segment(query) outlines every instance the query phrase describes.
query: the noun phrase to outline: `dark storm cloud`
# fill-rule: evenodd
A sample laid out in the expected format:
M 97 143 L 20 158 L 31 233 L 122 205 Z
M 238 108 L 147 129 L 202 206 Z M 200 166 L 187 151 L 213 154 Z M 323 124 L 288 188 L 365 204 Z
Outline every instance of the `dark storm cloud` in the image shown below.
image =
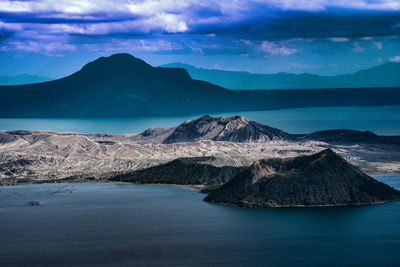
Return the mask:
M 292 11 L 261 15 L 247 18 L 239 22 L 223 23 L 203 25 L 198 25 L 191 31 L 201 34 L 207 34 L 212 33 L 224 35 L 236 36 L 241 38 L 260 39 L 277 39 L 334 37 L 338 36 L 342 37 L 353 38 L 369 36 L 379 36 L 400 35 L 400 27 L 396 26 L 400 23 L 400 12 L 368 12 L 364 13 L 352 11 L 343 12 L 337 11 L 311 12 L 296 12 Z
M 143 44 L 144 49 L 152 50 L 158 48 L 162 51 L 181 50 L 199 51 L 207 53 L 257 54 L 260 50 L 272 54 L 290 55 L 299 51 L 283 41 L 295 38 L 356 38 L 374 36 L 400 36 L 400 2 L 390 0 L 377 0 L 373 1 L 359 0 L 348 1 L 340 0 L 335 1 L 321 0 L 258 0 L 238 1 L 224 0 L 216 1 L 168 0 L 158 1 L 154 0 L 142 1 L 115 0 L 111 1 L 100 0 L 96 1 L 39 0 L 41 1 L 0 1 L 0 34 L 2 45 L 8 45 L 11 50 L 16 47 L 20 49 L 29 48 L 34 41 L 39 51 L 42 42 L 44 47 L 49 47 L 48 43 L 69 43 L 73 45 L 89 45 L 102 44 L 114 40 L 136 39 L 135 44 Z
M 135 20 L 141 18 L 141 16 L 120 12 L 110 14 L 106 13 L 93 13 L 86 15 L 71 15 L 67 16 L 62 13 L 42 13 L 20 12 L 0 12 L 0 20 L 7 23 L 26 23 L 49 24 L 66 24 L 70 23 L 74 24 L 95 23 L 119 22 L 131 20 Z

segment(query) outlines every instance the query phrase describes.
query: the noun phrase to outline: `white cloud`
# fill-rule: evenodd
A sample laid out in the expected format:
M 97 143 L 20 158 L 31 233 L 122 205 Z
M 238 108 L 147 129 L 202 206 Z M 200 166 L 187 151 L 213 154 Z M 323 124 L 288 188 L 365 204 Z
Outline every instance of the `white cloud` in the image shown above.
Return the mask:
M 57 42 L 48 42 L 26 41 L 23 42 L 19 41 L 14 41 L 7 44 L 10 46 L 15 50 L 23 51 L 32 52 L 43 54 L 49 56 L 62 56 L 63 52 L 69 51 L 73 51 L 77 49 L 75 45 L 65 43 Z
M 329 41 L 336 42 L 349 42 L 349 39 L 344 37 L 332 37 L 327 39 L 331 40 Z
M 306 69 L 318 69 L 323 67 L 320 65 L 304 64 L 296 62 L 291 63 L 288 67 L 291 68 L 303 70 Z
M 184 32 L 188 30 L 188 27 L 186 23 L 183 19 L 183 18 L 177 15 L 173 14 L 167 14 L 163 13 L 165 14 L 159 14 L 151 21 L 155 22 L 156 26 L 161 25 L 162 28 L 167 32 L 171 33 Z
M 367 36 L 368 37 L 364 37 L 360 38 L 361 40 L 368 41 L 373 40 L 373 37 Z
M 182 49 L 182 46 L 176 43 L 162 40 L 157 40 L 135 39 L 112 39 L 111 41 L 103 44 L 84 44 L 84 48 L 89 49 L 92 51 L 99 51 L 97 52 L 107 51 L 115 53 L 118 52 L 125 52 L 129 51 L 133 52 L 138 51 L 169 51 L 173 50 Z
M 378 50 L 382 50 L 383 49 L 383 45 L 382 42 L 373 42 L 372 45 Z
M 286 10 L 324 10 L 330 8 L 344 8 L 364 10 L 400 10 L 400 1 L 396 0 L 377 0 L 373 1 L 363 0 L 298 0 L 251 0 L 243 1 L 221 0 L 212 0 L 208 1 L 202 0 L 142 0 L 135 1 L 129 0 L 38 0 L 33 1 L 17 0 L 0 0 L 0 11 L 13 12 L 49 12 L 53 11 L 63 13 L 80 14 L 102 12 L 126 12 L 148 16 L 152 16 L 161 13 L 173 13 L 180 12 L 193 6 L 218 6 L 223 13 L 228 14 L 239 14 L 249 6 L 254 3 L 268 5 L 280 8 Z
M 389 61 L 394 62 L 400 62 L 400 55 L 399 55 L 389 58 Z
M 353 44 L 353 48 L 352 51 L 355 52 L 364 52 L 366 50 L 364 46 L 363 48 L 358 42 L 354 42 Z
M 280 46 L 277 44 L 273 42 L 267 41 L 263 41 L 261 45 L 261 50 L 266 52 L 270 54 L 271 55 L 290 55 L 294 53 L 298 52 L 298 49 L 285 47 L 286 46 Z

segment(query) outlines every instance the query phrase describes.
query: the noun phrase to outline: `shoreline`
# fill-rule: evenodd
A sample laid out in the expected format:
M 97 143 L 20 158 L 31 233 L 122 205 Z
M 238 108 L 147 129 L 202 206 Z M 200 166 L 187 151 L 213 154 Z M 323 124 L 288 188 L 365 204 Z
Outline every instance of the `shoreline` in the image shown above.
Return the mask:
M 35 184 L 43 184 L 48 183 L 46 184 L 59 183 L 104 183 L 125 184 L 148 185 L 173 186 L 183 186 L 197 189 L 201 190 L 208 187 L 205 185 L 192 185 L 170 184 L 158 184 L 134 183 L 118 181 L 112 181 L 105 179 L 91 179 L 89 178 L 80 180 L 78 179 L 71 179 L 69 177 L 51 180 L 34 180 L 26 182 L 19 182 L 16 179 L 15 182 L 7 183 L 2 183 L 0 178 L 0 188 L 4 186 L 28 185 Z M 383 176 L 387 175 L 400 174 L 400 171 L 384 171 L 380 172 L 363 172 L 371 177 L 375 179 L 374 176 Z
M 359 207 L 371 205 L 378 205 L 393 202 L 400 201 L 400 199 L 396 200 L 379 201 L 368 203 L 339 204 L 315 205 L 285 205 L 263 206 L 242 205 L 227 203 L 210 202 L 203 199 L 201 200 L 210 204 L 227 206 L 240 208 L 247 209 L 274 209 L 307 208 L 324 208 L 331 207 L 329 208 L 340 207 Z M 68 182 L 61 182 L 58 184 L 91 183 L 113 184 L 130 185 L 157 186 L 165 187 L 165 186 L 186 188 L 191 189 L 197 190 L 197 193 L 202 193 L 201 190 L 207 187 L 203 185 L 192 185 L 170 184 L 142 184 L 125 182 L 113 181 L 107 182 L 109 181 L 70 181 Z M 29 183 L 9 185 L 0 185 L 0 193 L 1 191 L 1 187 L 6 186 L 23 186 L 30 185 L 53 184 L 57 184 L 57 182 L 53 183 L 49 182 L 44 182 L 42 183 Z
M 246 208 L 255 209 L 263 209 L 268 208 L 266 209 L 272 208 L 272 209 L 299 208 L 314 208 L 335 207 L 359 207 L 371 205 L 378 205 L 387 203 L 400 201 L 400 199 L 395 200 L 379 201 L 369 203 L 365 203 L 343 204 L 338 204 L 316 205 L 285 205 L 263 206 L 258 206 L 244 205 L 240 205 L 228 203 L 211 202 L 205 201 L 208 203 L 212 204 L 228 206 L 241 208 L 248 209 Z
M 197 193 L 203 193 L 202 190 L 208 187 L 204 185 L 177 184 L 168 184 L 156 183 L 152 184 L 142 183 L 135 183 L 116 181 L 98 180 L 100 181 L 88 180 L 84 181 L 80 180 L 70 181 L 49 181 L 47 180 L 42 182 L 26 183 L 11 184 L 5 185 L 0 185 L 0 193 L 2 187 L 15 186 L 37 185 L 44 184 L 60 184 L 89 183 L 116 184 L 125 185 L 133 185 L 156 186 L 163 186 L 178 187 L 190 189 L 195 189 Z M 202 200 L 210 204 L 221 205 L 242 208 L 258 209 L 273 208 L 279 209 L 292 208 L 309 208 L 340 207 L 358 207 L 370 205 L 377 205 L 392 202 L 400 201 L 400 199 L 395 200 L 379 201 L 368 203 L 337 204 L 315 205 L 284 205 L 262 206 L 244 205 L 229 203 L 210 202 Z M 380 176 L 396 174 L 400 174 L 400 173 L 387 173 Z M 375 179 L 377 178 L 371 177 Z
M 163 184 L 159 183 L 155 184 L 155 183 L 151 184 L 147 183 L 135 183 L 116 181 L 98 180 L 100 181 L 88 180 L 80 180 L 70 181 L 72 180 L 66 181 L 59 181 L 55 180 L 53 181 L 45 180 L 42 182 L 37 181 L 35 182 L 13 183 L 11 184 L 0 184 L 0 191 L 2 187 L 13 186 L 39 185 L 44 184 L 63 184 L 84 183 L 96 183 L 113 184 L 138 185 L 159 186 L 172 186 L 189 188 L 199 190 L 199 192 L 206 187 L 205 185 L 201 185 L 181 184 Z

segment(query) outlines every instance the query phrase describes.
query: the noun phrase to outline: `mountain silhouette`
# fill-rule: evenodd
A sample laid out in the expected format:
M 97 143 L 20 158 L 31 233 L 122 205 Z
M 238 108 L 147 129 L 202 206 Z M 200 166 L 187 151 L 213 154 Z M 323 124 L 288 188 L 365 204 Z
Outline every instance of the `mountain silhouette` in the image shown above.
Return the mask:
M 282 72 L 274 74 L 259 74 L 240 71 L 226 71 L 222 70 L 198 68 L 191 65 L 176 62 L 161 66 L 166 67 L 177 67 L 186 69 L 193 78 L 210 82 L 234 90 L 248 90 L 271 89 L 307 89 L 312 88 L 316 89 L 323 88 L 349 88 L 372 87 L 396 87 L 400 86 L 400 63 L 389 62 L 375 67 L 348 74 L 329 76 L 323 76 L 305 73 L 301 74 L 294 74 Z
M 0 86 L 0 117 L 123 117 L 183 115 L 252 110 L 260 110 L 286 108 L 318 106 L 379 105 L 400 104 L 400 90 L 393 88 L 352 89 L 308 90 L 233 91 L 207 82 L 192 79 L 186 70 L 179 68 L 169 68 L 153 67 L 142 60 L 128 54 L 116 54 L 108 57 L 102 57 L 85 65 L 82 69 L 71 75 L 57 80 L 33 84 L 6 86 Z

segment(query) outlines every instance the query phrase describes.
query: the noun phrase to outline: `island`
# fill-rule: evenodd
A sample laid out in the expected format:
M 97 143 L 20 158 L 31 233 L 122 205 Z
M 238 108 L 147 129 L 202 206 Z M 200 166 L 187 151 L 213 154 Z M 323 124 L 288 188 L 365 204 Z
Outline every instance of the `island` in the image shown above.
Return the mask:
M 204 199 L 208 202 L 226 204 L 244 207 L 304 207 L 327 206 L 339 206 L 375 204 L 391 201 L 400 200 L 400 191 L 376 180 L 360 171 L 330 149 L 327 149 L 315 154 L 290 158 L 271 158 L 257 161 L 247 169 L 239 173 L 228 182 L 212 192 Z

